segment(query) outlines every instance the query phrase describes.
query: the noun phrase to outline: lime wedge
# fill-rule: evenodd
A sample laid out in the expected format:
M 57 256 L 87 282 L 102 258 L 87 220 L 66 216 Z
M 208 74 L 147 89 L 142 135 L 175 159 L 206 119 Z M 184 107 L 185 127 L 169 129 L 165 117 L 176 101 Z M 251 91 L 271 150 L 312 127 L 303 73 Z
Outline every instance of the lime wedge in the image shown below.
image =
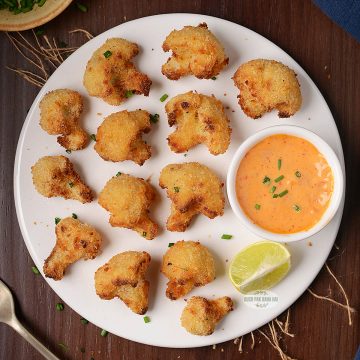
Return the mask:
M 270 289 L 283 279 L 288 272 L 291 266 L 290 261 L 290 253 L 283 244 L 270 241 L 263 241 L 251 245 L 242 250 L 235 256 L 230 265 L 229 272 L 229 276 L 231 281 L 238 291 L 245 294 L 257 290 L 263 290 Z

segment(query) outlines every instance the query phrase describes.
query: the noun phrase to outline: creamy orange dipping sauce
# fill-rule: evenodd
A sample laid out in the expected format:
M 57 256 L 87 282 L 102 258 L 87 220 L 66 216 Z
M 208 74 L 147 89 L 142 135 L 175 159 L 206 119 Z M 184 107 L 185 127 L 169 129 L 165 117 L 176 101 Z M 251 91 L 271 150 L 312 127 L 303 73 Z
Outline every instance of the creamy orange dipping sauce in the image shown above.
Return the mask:
M 333 177 L 332 170 L 323 155 L 318 151 L 316 147 L 306 140 L 301 138 L 289 135 L 274 135 L 266 138 L 250 149 L 240 163 L 236 177 L 236 191 L 238 202 L 251 221 L 264 229 L 275 233 L 290 234 L 310 229 L 320 220 L 328 206 L 333 192 Z

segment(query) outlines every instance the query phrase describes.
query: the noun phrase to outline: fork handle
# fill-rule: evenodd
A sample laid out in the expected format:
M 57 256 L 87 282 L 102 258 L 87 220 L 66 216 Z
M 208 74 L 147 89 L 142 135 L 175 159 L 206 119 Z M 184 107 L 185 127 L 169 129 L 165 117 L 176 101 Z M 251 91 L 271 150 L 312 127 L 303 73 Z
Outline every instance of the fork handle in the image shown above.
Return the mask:
M 52 360 L 61 360 L 50 351 L 31 334 L 19 321 L 16 317 L 13 317 L 9 323 L 8 321 L 8 325 L 9 325 L 19 334 L 33 346 L 45 359 Z

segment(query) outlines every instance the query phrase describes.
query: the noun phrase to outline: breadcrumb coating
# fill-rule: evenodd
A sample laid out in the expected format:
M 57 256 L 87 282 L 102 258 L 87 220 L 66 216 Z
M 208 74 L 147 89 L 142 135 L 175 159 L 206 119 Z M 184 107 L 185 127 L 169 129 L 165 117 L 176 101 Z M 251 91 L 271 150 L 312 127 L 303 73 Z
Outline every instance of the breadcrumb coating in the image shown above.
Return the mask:
M 88 134 L 83 130 L 79 123 L 80 116 L 83 110 L 83 101 L 81 95 L 75 91 L 67 89 L 58 89 L 47 93 L 42 99 L 39 106 L 40 110 L 40 125 L 44 131 L 51 135 L 62 135 L 57 138 L 57 141 L 60 145 L 69 150 L 78 150 L 82 149 L 87 145 L 89 138 Z
M 215 279 L 215 265 L 213 257 L 207 248 L 198 242 L 190 241 L 179 241 L 167 250 L 163 257 L 161 272 L 170 280 L 167 284 L 166 296 L 171 300 L 175 300 L 186 295 L 188 293 L 195 287 L 203 286 L 209 283 Z
M 90 95 L 102 98 L 106 102 L 111 105 L 119 105 L 124 101 L 132 94 L 138 94 L 149 95 L 150 87 L 152 83 L 148 76 L 138 71 L 131 60 L 139 53 L 139 46 L 124 39 L 120 38 L 110 38 L 100 48 L 96 50 L 87 64 L 83 80 L 84 85 Z
M 198 144 L 204 143 L 208 148 L 210 153 L 214 155 L 218 155 L 226 152 L 230 143 L 231 129 L 229 125 L 229 120 L 226 115 L 224 108 L 221 102 L 213 96 L 207 96 L 190 91 L 184 94 L 178 95 L 173 98 L 164 106 L 168 116 L 168 122 L 170 126 L 176 125 L 176 129 L 168 138 L 168 143 L 172 151 L 179 153 L 187 151 Z
M 127 251 L 118 254 L 113 257 L 104 265 L 97 270 L 95 274 L 95 287 L 97 295 L 102 299 L 109 300 L 117 297 L 121 300 L 135 313 L 140 315 L 145 314 L 148 308 L 148 303 L 149 283 L 145 278 L 145 274 L 151 261 L 151 257 L 147 252 L 133 251 Z
M 149 209 L 156 196 L 154 188 L 145 180 L 125 174 L 121 174 L 110 179 L 100 193 L 98 202 L 103 208 L 110 212 L 110 217 L 109 221 L 112 226 L 117 227 L 123 227 L 137 231 L 140 235 L 146 239 L 151 240 L 158 234 L 158 225 L 149 218 Z
M 238 69 L 235 73 L 233 78 L 235 85 L 240 89 L 239 103 L 242 109 L 247 116 L 256 119 L 261 117 L 267 112 L 277 109 L 279 118 L 285 118 L 293 115 L 301 108 L 302 98 L 299 83 L 293 70 L 281 63 L 273 60 L 256 59 L 243 64 Z
M 72 199 L 77 200 L 83 203 L 91 202 L 93 199 L 93 195 L 91 190 L 82 180 L 75 170 L 72 164 L 68 158 L 63 156 L 44 156 L 37 161 L 35 165 L 31 167 L 33 183 L 37 191 L 42 195 L 46 197 L 62 197 L 66 199 Z
M 167 37 L 162 46 L 165 52 L 172 51 L 172 55 L 162 67 L 162 73 L 168 78 L 172 80 L 178 80 L 181 76 L 193 75 L 200 79 L 209 79 L 218 75 L 223 68 L 227 65 L 229 60 L 225 53 L 224 49 L 219 41 L 208 28 L 206 23 L 201 23 L 197 27 L 191 26 L 186 26 L 180 30 L 173 30 Z
M 52 278 L 55 280 L 61 280 L 63 277 L 68 266 L 82 258 L 86 259 L 93 259 L 98 255 L 102 241 L 101 235 L 91 226 L 71 217 L 68 217 L 61 220 L 55 227 L 56 239 L 56 244 L 48 258 L 45 261 L 43 268 L 46 277 Z

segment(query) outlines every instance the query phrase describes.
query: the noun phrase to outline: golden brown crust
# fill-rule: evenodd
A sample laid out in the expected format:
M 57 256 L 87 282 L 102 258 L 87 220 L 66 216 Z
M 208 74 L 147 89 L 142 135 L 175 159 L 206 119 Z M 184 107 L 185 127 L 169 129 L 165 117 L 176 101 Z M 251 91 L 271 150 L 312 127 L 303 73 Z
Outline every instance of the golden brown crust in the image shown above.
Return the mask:
M 116 255 L 110 259 L 107 263 L 98 269 L 95 274 L 95 286 L 97 295 L 102 299 L 109 300 L 118 297 L 134 312 L 138 314 L 145 314 L 148 308 L 148 302 L 149 282 L 145 278 L 145 274 L 148 268 L 151 258 L 149 254 L 145 252 L 127 251 Z
M 188 300 L 181 316 L 181 325 L 191 334 L 203 336 L 211 335 L 214 331 L 216 326 L 226 314 L 233 310 L 233 303 L 230 297 L 224 297 L 213 300 L 209 300 L 205 298 L 197 296 L 194 296 Z
M 172 151 L 179 153 L 187 151 L 198 144 L 203 143 L 207 146 L 211 154 L 216 155 L 226 152 L 230 142 L 231 129 L 222 103 L 213 96 L 207 96 L 190 91 L 184 94 L 178 95 L 173 98 L 164 106 L 168 116 L 168 121 L 170 126 L 176 125 L 177 129 L 168 138 L 168 143 Z
M 141 178 L 137 178 L 126 174 L 121 174 L 110 179 L 100 193 L 98 202 L 103 208 L 110 212 L 110 217 L 109 221 L 112 226 L 123 227 L 137 231 L 144 238 L 151 240 L 158 234 L 158 225 L 149 218 L 149 209 L 156 196 L 155 191 L 151 184 Z
M 161 188 L 166 188 L 168 197 L 172 202 L 171 213 L 167 222 L 167 229 L 170 231 L 185 231 L 193 216 L 199 213 L 203 214 L 211 219 L 223 215 L 225 201 L 223 191 L 223 184 L 217 176 L 206 166 L 192 161 L 191 163 L 171 164 L 162 169 L 159 180 L 159 184 Z
M 120 161 L 131 160 L 141 166 L 145 161 L 151 157 L 151 147 L 144 142 L 141 137 L 143 133 L 147 133 L 151 130 L 150 115 L 147 111 L 139 110 L 129 112 L 125 110 L 120 112 L 114 113 L 105 118 L 103 122 L 98 128 L 96 136 L 96 143 L 94 148 L 99 155 L 105 160 L 116 162 Z
M 57 138 L 59 144 L 69 150 L 79 150 L 84 148 L 88 142 L 88 134 L 83 130 L 79 124 L 79 120 L 83 109 L 83 101 L 81 95 L 75 91 L 67 89 L 57 89 L 46 94 L 42 99 L 39 106 L 40 110 L 40 125 L 44 131 L 51 135 L 62 135 Z
M 56 237 L 56 243 L 51 253 L 44 263 L 43 270 L 46 277 L 52 278 L 55 280 L 61 280 L 65 273 L 66 268 L 73 263 L 81 258 L 88 259 L 93 259 L 98 255 L 102 241 L 101 235 L 91 226 L 71 217 L 63 219 L 57 224 L 55 229 Z
M 172 50 L 173 54 L 162 67 L 162 73 L 168 78 L 172 80 L 178 80 L 180 77 L 191 74 L 201 79 L 208 79 L 219 74 L 222 69 L 227 65 L 229 60 L 224 51 L 223 47 L 216 37 L 209 31 L 205 22 L 196 27 L 190 26 L 186 26 L 180 30 L 173 30 L 167 37 L 162 46 L 165 52 Z
M 66 199 L 74 199 L 84 203 L 91 202 L 93 199 L 93 195 L 91 190 L 81 179 L 74 169 L 72 164 L 69 159 L 63 156 L 46 156 L 39 159 L 31 169 L 34 186 L 39 193 L 46 197 L 62 197 Z
M 245 114 L 255 119 L 259 118 L 264 114 L 274 109 L 278 109 L 278 115 L 280 118 L 293 116 L 301 107 L 302 99 L 299 82 L 294 71 L 281 63 L 273 60 L 256 59 L 243 64 L 238 69 L 235 73 L 233 78 L 235 85 L 240 89 L 239 103 Z
M 110 38 L 100 48 L 96 50 L 87 64 L 84 76 L 83 83 L 89 94 L 89 95 L 99 97 L 111 105 L 119 105 L 128 97 L 127 93 L 130 92 L 137 94 L 149 95 L 150 87 L 152 83 L 148 76 L 138 71 L 131 60 L 139 53 L 139 49 L 138 45 L 121 38 Z M 105 58 L 106 53 L 111 55 Z
M 167 284 L 166 296 L 171 300 L 175 300 L 189 293 L 194 287 L 203 286 L 214 280 L 215 276 L 215 266 L 213 257 L 207 248 L 198 242 L 190 241 L 179 241 L 167 250 L 163 257 L 161 272 L 170 280 Z

